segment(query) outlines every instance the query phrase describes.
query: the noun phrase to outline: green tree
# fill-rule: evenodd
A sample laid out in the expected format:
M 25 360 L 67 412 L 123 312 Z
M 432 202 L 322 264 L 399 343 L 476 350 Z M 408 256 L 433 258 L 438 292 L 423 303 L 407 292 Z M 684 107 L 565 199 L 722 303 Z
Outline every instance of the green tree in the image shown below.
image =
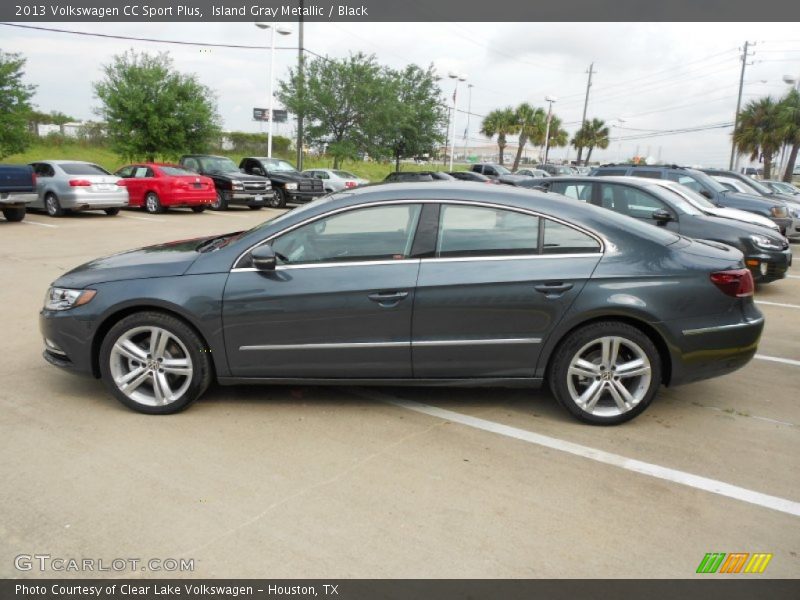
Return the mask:
M 497 109 L 490 112 L 484 119 L 481 126 L 481 134 L 491 139 L 496 135 L 499 152 L 499 164 L 503 165 L 504 159 L 504 151 L 507 144 L 507 136 L 518 132 L 518 125 L 514 109 L 511 106 L 503 109 Z
M 391 156 L 395 162 L 395 169 L 399 171 L 401 158 L 433 153 L 434 147 L 444 141 L 443 131 L 446 125 L 446 112 L 441 103 L 441 93 L 433 66 L 423 69 L 416 65 L 409 65 L 401 70 L 386 69 L 384 73 L 385 84 L 380 106 L 375 107 L 375 118 L 371 120 L 367 133 L 369 154 L 376 157 Z
M 25 59 L 19 54 L 0 52 L 0 158 L 24 151 L 32 141 L 28 126 L 28 116 L 32 109 L 30 102 L 35 90 L 35 86 L 23 83 Z
M 173 158 L 185 152 L 203 152 L 219 135 L 219 120 L 214 93 L 193 75 L 184 75 L 174 69 L 172 61 L 167 54 L 151 55 L 132 51 L 114 56 L 111 63 L 103 67 L 105 80 L 94 83 L 94 89 L 103 106 L 97 111 L 105 120 L 111 147 L 120 155 L 130 160 L 143 159 L 154 161 L 156 157 Z
M 569 134 L 563 127 L 561 119 L 553 114 L 552 116 L 549 131 L 549 148 L 558 147 L 566 147 L 569 142 Z
M 590 120 L 584 121 L 581 127 L 576 133 L 572 140 L 572 144 L 578 151 L 577 160 L 577 164 L 581 165 L 582 152 L 584 148 L 588 149 L 585 165 L 589 162 L 593 150 L 596 146 L 602 149 L 608 148 L 610 131 L 602 120 L 596 118 Z
M 374 133 L 375 112 L 380 110 L 381 100 L 386 94 L 382 70 L 374 56 L 358 53 L 342 59 L 317 58 L 305 63 L 304 75 L 302 84 L 296 69 L 291 69 L 288 78 L 279 82 L 277 96 L 289 112 L 305 115 L 305 142 L 327 147 L 334 158 L 334 168 L 338 168 L 341 161 L 365 150 L 370 144 L 370 139 Z
M 739 115 L 738 124 L 733 134 L 734 142 L 737 148 L 741 152 L 749 154 L 751 160 L 763 159 L 765 180 L 770 178 L 773 159 L 774 155 L 779 151 L 785 139 L 785 132 L 781 126 L 781 106 L 769 96 L 748 103 Z
M 544 142 L 546 131 L 546 113 L 542 108 L 534 107 L 527 103 L 522 103 L 516 109 L 514 113 L 518 129 L 518 146 L 515 158 L 513 163 L 512 170 L 516 171 L 519 166 L 520 161 L 525 144 L 529 142 L 535 146 L 541 146 Z
M 780 122 L 785 142 L 791 146 L 789 157 L 782 177 L 783 181 L 788 182 L 792 181 L 793 170 L 800 150 L 800 91 L 793 89 L 781 100 L 779 108 L 780 118 Z

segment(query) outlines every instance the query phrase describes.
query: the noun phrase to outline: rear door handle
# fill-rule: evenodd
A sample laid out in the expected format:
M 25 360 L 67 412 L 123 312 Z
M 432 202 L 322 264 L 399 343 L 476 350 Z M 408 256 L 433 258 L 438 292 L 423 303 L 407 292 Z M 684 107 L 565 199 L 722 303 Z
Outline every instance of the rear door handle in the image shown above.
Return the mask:
M 378 303 L 382 306 L 389 307 L 394 306 L 407 297 L 409 293 L 406 291 L 390 291 L 386 292 L 379 292 L 368 294 L 368 298 L 373 301 Z
M 567 282 L 556 282 L 552 283 L 546 283 L 533 286 L 535 290 L 546 295 L 548 297 L 557 297 L 561 295 L 565 292 L 573 288 L 574 284 Z

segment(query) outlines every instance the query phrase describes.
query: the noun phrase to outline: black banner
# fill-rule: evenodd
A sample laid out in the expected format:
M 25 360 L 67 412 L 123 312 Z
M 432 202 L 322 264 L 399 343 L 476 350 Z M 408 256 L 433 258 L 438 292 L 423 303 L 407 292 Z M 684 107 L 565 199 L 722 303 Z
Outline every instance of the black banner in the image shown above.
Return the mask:
M 800 21 L 800 3 L 795 0 L 765 0 L 755 3 L 751 0 L 662 0 L 656 3 L 639 0 L 572 0 L 568 2 L 554 2 L 550 0 L 407 0 L 303 0 L 145 0 L 119 3 L 107 0 L 4 0 L 0 5 L 0 21 L 29 22 L 96 22 L 247 21 L 293 21 L 301 16 L 308 21 L 439 22 L 538 22 L 581 21 L 585 22 L 666 21 L 674 22 L 771 21 L 789 22 Z
M 325 599 L 340 600 L 531 600 L 537 598 L 560 600 L 643 598 L 650 600 L 701 598 L 705 600 L 750 600 L 760 598 L 796 600 L 800 595 L 800 582 L 796 580 L 773 580 L 734 578 L 721 579 L 711 575 L 707 580 L 389 580 L 143 580 L 108 579 L 88 580 L 1 580 L 0 597 L 4 600 L 20 599 L 39 600 L 75 600 L 82 599 L 113 600 L 150 599 L 171 600 L 226 600 L 230 599 L 255 600 L 290 598 L 297 600 Z

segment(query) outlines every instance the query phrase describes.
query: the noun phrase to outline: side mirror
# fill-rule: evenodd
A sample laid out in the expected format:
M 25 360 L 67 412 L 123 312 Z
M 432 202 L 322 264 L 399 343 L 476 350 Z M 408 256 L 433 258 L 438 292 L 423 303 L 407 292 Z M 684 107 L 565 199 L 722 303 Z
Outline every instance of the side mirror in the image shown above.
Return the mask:
M 253 169 L 253 174 L 261 176 L 264 176 L 264 172 L 262 168 L 257 167 Z
M 712 193 L 707 190 L 704 189 L 699 192 L 708 199 L 713 199 Z
M 664 209 L 658 209 L 653 212 L 651 216 L 653 220 L 660 224 L 664 224 L 668 222 L 673 220 L 673 216 L 668 210 Z
M 258 271 L 274 271 L 276 267 L 276 255 L 273 249 L 267 243 L 255 249 L 251 252 L 251 257 L 253 265 Z

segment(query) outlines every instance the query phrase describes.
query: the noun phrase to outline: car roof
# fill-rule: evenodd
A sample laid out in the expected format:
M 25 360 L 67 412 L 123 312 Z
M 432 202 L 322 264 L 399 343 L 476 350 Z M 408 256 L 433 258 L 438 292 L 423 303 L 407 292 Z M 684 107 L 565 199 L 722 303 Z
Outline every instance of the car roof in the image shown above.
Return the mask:
M 57 159 L 45 159 L 47 160 L 31 161 L 37 163 L 47 163 L 56 165 L 69 164 L 88 164 L 100 166 L 95 163 L 88 161 L 79 160 Z

